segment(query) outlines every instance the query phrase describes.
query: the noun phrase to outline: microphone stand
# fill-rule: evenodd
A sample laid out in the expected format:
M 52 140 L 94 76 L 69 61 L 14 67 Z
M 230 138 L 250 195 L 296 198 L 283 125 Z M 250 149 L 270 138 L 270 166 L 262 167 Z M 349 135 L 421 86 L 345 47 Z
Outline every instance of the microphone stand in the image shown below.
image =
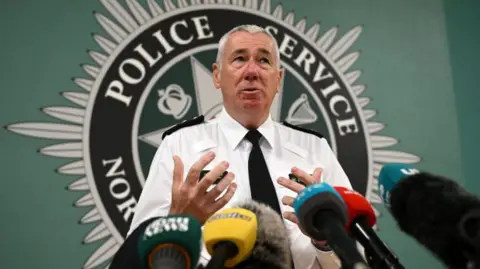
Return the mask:
M 367 263 L 372 269 L 391 269 L 386 262 L 378 258 L 377 256 L 370 253 L 371 249 L 369 248 L 364 248 L 364 252 Z
M 365 218 L 359 218 L 352 224 L 359 228 L 357 229 L 352 229 L 352 233 L 357 239 L 364 248 L 364 252 L 368 265 L 373 269 L 405 269 L 403 265 L 401 265 L 398 258 L 384 242 L 371 230 L 362 228 L 368 226 Z M 377 246 L 383 246 L 383 250 L 379 251 Z M 372 244 L 369 242 L 374 242 Z

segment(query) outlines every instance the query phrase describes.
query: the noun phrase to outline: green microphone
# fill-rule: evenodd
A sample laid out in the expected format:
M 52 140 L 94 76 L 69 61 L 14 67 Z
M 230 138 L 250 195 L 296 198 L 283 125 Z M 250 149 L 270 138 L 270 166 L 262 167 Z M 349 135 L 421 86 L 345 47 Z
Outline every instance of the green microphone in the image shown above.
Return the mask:
M 202 235 L 201 224 L 197 219 L 187 215 L 182 215 L 169 215 L 164 217 L 160 217 L 149 224 L 139 239 L 138 249 L 143 268 L 154 269 L 162 268 L 163 269 L 191 269 L 196 267 L 200 256 Z

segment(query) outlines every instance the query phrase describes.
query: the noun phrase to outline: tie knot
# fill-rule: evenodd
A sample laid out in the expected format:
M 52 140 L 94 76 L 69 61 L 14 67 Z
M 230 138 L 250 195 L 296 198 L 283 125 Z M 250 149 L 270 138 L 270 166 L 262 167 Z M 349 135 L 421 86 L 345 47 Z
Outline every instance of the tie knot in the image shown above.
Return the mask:
M 258 130 L 254 129 L 250 130 L 249 130 L 245 137 L 249 141 L 254 145 L 258 145 L 259 143 L 259 141 L 262 136 L 262 135 Z

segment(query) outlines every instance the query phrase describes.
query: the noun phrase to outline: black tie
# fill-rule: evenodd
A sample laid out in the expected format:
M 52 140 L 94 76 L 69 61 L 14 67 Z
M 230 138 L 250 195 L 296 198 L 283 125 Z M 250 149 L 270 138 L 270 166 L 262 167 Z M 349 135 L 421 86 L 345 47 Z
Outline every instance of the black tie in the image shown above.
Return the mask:
M 252 143 L 252 149 L 249 156 L 248 165 L 250 187 L 252 199 L 258 202 L 268 205 L 275 210 L 278 214 L 282 215 L 274 186 L 262 152 L 259 143 L 259 141 L 262 136 L 258 130 L 250 130 L 246 135 L 246 139 Z
M 250 187 L 252 199 L 258 202 L 268 205 L 276 211 L 281 217 L 283 219 L 275 188 L 273 183 L 263 154 L 260 147 L 259 141 L 262 135 L 258 130 L 254 129 L 249 131 L 246 135 L 246 139 L 252 143 L 252 149 L 249 156 L 248 165 Z M 291 268 L 295 269 L 292 259 Z

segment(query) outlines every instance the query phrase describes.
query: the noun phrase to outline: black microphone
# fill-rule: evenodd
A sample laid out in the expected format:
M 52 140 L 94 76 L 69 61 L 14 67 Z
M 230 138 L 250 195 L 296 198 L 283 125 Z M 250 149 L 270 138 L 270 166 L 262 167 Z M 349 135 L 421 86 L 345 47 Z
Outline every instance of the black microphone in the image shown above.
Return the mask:
M 479 245 L 480 223 L 480 200 L 452 180 L 425 172 L 420 172 L 401 179 L 392 187 L 388 199 L 389 209 L 401 230 L 411 236 L 428 249 L 446 265 L 452 269 L 480 268 L 480 249 Z
M 295 199 L 294 204 L 295 213 L 300 224 L 305 233 L 315 240 L 326 240 L 329 245 L 341 261 L 343 269 L 352 269 L 369 268 L 358 250 L 354 241 L 348 235 L 345 228 L 348 218 L 347 210 L 343 200 L 339 193 L 329 185 L 325 183 L 316 183 L 307 187 L 299 193 Z
M 237 208 L 242 208 L 251 211 L 256 215 L 257 221 L 257 229 L 256 240 L 250 255 L 245 259 L 234 267 L 237 269 L 291 269 L 292 262 L 290 252 L 290 246 L 286 229 L 282 218 L 277 212 L 267 205 L 253 201 L 247 201 L 234 206 Z
M 475 256 L 479 259 L 477 262 L 478 266 L 480 266 L 480 209 L 476 209 L 464 215 L 460 221 L 460 233 L 463 238 L 471 245 L 472 245 L 478 254 Z

